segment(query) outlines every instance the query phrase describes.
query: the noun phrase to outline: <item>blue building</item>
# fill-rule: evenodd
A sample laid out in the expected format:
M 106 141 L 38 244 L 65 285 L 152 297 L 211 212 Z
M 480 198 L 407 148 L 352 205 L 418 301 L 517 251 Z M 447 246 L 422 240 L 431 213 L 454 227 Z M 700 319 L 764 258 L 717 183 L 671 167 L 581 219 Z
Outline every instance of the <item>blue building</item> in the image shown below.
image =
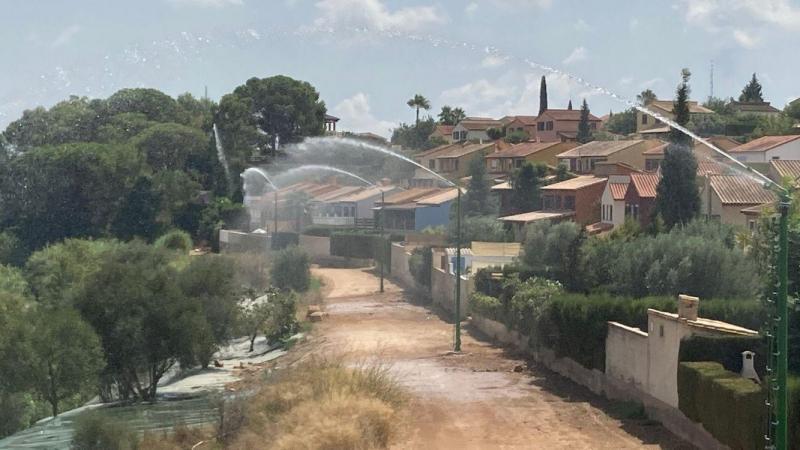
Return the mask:
M 450 209 L 457 196 L 456 188 L 414 188 L 396 193 L 385 198 L 385 203 L 376 202 L 375 215 L 376 222 L 379 218 L 380 214 L 384 214 L 384 225 L 386 229 L 400 231 L 421 231 L 429 227 L 448 226 L 450 218 Z

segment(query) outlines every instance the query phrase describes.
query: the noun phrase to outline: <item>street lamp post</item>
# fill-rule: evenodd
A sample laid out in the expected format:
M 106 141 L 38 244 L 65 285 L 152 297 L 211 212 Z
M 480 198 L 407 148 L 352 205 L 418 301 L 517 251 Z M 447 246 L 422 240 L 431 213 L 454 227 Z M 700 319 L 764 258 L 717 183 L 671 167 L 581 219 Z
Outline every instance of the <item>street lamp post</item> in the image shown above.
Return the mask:
M 273 237 L 278 231 L 278 194 L 277 190 L 274 190 L 274 198 L 273 219 L 273 223 L 274 227 L 273 232 Z
M 787 388 L 788 366 L 788 235 L 788 217 L 790 202 L 790 198 L 787 192 L 780 193 L 779 206 L 780 217 L 779 222 L 778 251 L 777 264 L 778 286 L 776 303 L 775 332 L 777 343 L 775 351 L 776 373 L 774 379 L 775 386 L 768 387 L 774 389 L 775 413 L 775 449 L 784 450 L 788 449 L 788 395 Z
M 455 335 L 454 352 L 461 352 L 460 303 L 461 294 L 460 290 L 461 278 L 461 190 L 459 186 L 456 186 L 457 192 L 456 215 L 457 215 L 456 250 L 456 282 L 455 305 Z
M 380 224 L 380 234 L 381 238 L 379 242 L 380 248 L 379 256 L 380 260 L 380 292 L 384 294 L 384 259 L 385 255 L 384 228 L 384 217 L 385 195 L 384 190 L 385 189 L 381 188 L 381 205 L 379 218 Z

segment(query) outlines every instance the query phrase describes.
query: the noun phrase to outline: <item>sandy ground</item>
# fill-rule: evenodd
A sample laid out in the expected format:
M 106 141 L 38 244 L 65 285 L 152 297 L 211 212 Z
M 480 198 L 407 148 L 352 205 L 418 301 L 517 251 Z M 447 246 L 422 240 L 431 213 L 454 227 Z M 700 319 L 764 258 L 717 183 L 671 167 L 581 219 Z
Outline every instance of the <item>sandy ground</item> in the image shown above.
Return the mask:
M 384 294 L 378 294 L 378 279 L 366 269 L 314 269 L 314 273 L 325 280 L 325 309 L 329 316 L 314 328 L 308 343 L 312 351 L 331 356 L 341 355 L 355 362 L 377 360 L 391 368 L 412 395 L 402 437 L 392 448 L 403 449 L 620 449 L 647 448 L 690 449 L 694 447 L 675 437 L 659 425 L 646 420 L 614 418 L 608 411 L 616 410 L 613 404 L 592 394 L 587 390 L 541 367 L 531 366 L 484 339 L 465 322 L 461 354 L 452 354 L 453 327 L 428 308 L 414 305 L 414 300 L 395 285 L 387 281 Z

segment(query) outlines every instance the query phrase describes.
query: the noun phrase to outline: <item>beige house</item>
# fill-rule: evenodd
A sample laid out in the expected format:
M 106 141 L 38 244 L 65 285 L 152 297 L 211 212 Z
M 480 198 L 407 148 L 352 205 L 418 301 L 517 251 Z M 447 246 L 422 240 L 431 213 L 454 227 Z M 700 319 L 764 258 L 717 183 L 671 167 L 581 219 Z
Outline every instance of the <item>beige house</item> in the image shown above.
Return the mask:
M 668 133 L 669 127 L 665 124 L 651 115 L 636 110 L 637 120 L 637 132 L 640 133 L 647 131 L 655 132 L 664 129 Z M 646 105 L 645 108 L 664 117 L 673 120 L 675 117 L 673 113 L 673 100 L 654 100 Z M 696 101 L 688 101 L 689 106 L 690 116 L 694 117 L 699 115 L 710 114 L 714 114 L 714 111 L 707 108 L 701 105 Z
M 442 175 L 451 179 L 461 178 L 467 174 L 470 161 L 475 158 L 481 158 L 505 144 L 491 142 L 483 143 L 457 142 L 453 144 L 444 145 L 415 155 L 414 159 L 422 165 Z M 418 186 L 427 185 L 431 186 L 435 185 L 438 179 L 432 174 L 421 169 L 416 169 L 412 185 Z M 423 182 L 429 180 L 429 185 Z
M 643 169 L 645 165 L 645 158 L 643 154 L 648 149 L 661 145 L 661 141 L 649 140 L 622 140 L 618 141 L 594 141 L 574 148 L 558 155 L 559 164 L 563 164 L 572 172 L 584 174 L 593 173 L 596 164 L 600 162 L 618 162 L 625 163 L 637 169 Z
M 730 155 L 740 161 L 750 163 L 757 162 L 764 163 L 774 160 L 800 160 L 800 135 L 788 135 L 784 136 L 764 136 L 736 147 L 729 150 Z
M 645 165 L 644 170 L 651 172 L 657 171 L 663 161 L 666 148 L 668 147 L 668 142 L 650 148 L 643 153 L 645 158 Z M 724 159 L 724 156 L 720 155 L 711 148 L 701 142 L 695 141 L 693 144 L 693 150 L 695 157 L 699 164 L 705 161 L 714 161 Z M 704 139 L 717 148 L 726 152 L 742 144 L 726 136 L 712 136 Z
M 728 224 L 744 227 L 749 227 L 748 216 L 742 213 L 742 210 L 773 202 L 776 196 L 760 183 L 750 178 L 739 175 L 706 175 L 702 181 L 702 185 L 700 194 L 701 200 L 701 214 L 708 218 Z
M 543 142 L 560 142 L 575 141 L 580 120 L 580 110 L 559 109 L 548 109 L 541 113 L 536 119 L 536 128 L 535 135 L 531 135 L 531 140 Z M 589 118 L 589 125 L 591 130 L 597 130 L 601 123 L 600 119 L 590 113 Z
M 491 128 L 503 129 L 503 122 L 491 118 L 475 117 L 467 117 L 456 125 L 452 130 L 451 136 L 453 142 L 470 141 L 485 142 L 491 140 L 487 132 Z
M 557 164 L 557 155 L 577 146 L 575 142 L 550 142 L 546 143 L 538 142 L 524 142 L 486 155 L 485 160 L 488 173 L 494 176 L 509 176 L 515 169 L 519 168 L 527 162 L 540 162 L 552 166 Z
M 456 127 L 452 125 L 444 125 L 438 124 L 435 128 L 433 132 L 429 137 L 429 139 L 440 139 L 447 143 L 453 143 L 453 129 Z
M 506 136 L 515 132 L 524 132 L 530 137 L 534 136 L 536 131 L 536 124 L 537 116 L 506 116 L 500 119 L 503 124 L 503 126 Z
M 788 181 L 796 185 L 800 176 L 800 160 L 770 160 L 769 165 L 768 174 L 769 178 L 778 183 L 782 183 L 784 181 Z

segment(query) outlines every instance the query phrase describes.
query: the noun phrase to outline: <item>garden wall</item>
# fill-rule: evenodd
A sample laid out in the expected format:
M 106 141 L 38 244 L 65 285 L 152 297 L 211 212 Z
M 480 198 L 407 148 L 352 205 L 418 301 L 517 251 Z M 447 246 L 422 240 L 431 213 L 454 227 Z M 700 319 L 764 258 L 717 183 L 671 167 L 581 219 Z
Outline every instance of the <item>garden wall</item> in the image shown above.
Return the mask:
M 271 250 L 271 241 L 268 234 L 240 232 L 242 231 L 220 229 L 219 234 L 220 253 L 231 253 L 254 252 L 265 253 Z
M 632 384 L 636 389 L 646 390 L 648 378 L 648 334 L 634 327 L 629 327 L 616 322 L 609 322 L 606 343 L 606 360 L 605 367 L 606 375 L 617 380 Z
M 330 251 L 330 237 L 323 237 L 304 235 L 299 235 L 299 245 L 309 256 L 315 262 L 321 258 L 327 258 L 331 256 Z
M 569 358 L 558 357 L 552 350 L 544 348 L 534 350 L 528 346 L 529 338 L 509 329 L 504 324 L 473 314 L 471 323 L 486 335 L 526 353 L 539 363 L 576 383 L 586 387 L 594 393 L 613 400 L 632 401 L 642 404 L 650 418 L 658 421 L 671 432 L 701 449 L 708 450 L 721 450 L 729 448 L 719 442 L 700 425 L 687 418 L 678 408 L 669 405 L 626 382 L 595 369 L 588 369 Z M 636 348 L 636 343 L 631 348 Z
M 433 303 L 438 305 L 450 313 L 454 313 L 455 287 L 456 276 L 436 267 L 433 267 L 431 277 L 431 296 Z M 469 297 L 474 287 L 474 282 L 472 278 L 464 278 L 462 275 L 461 282 L 460 313 L 462 319 L 466 318 L 468 314 Z
M 410 271 L 408 262 L 412 254 L 403 245 L 396 243 L 392 243 L 391 248 L 391 275 L 408 287 L 419 288 Z

